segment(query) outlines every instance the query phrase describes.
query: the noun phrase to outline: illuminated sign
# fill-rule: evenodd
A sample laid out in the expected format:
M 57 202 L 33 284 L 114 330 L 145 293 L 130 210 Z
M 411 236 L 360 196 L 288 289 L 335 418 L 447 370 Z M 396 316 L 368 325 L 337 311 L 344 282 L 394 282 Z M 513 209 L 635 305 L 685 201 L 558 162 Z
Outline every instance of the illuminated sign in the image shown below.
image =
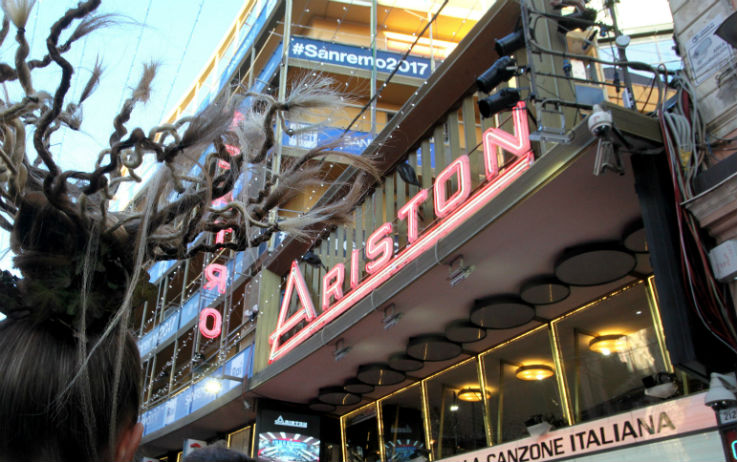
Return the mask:
M 580 457 L 585 454 L 637 444 L 640 446 L 633 451 L 643 451 L 641 444 L 651 441 L 660 440 L 715 427 L 716 421 L 713 410 L 704 405 L 704 393 L 635 410 L 607 418 L 548 432 L 538 437 L 531 437 L 454 456 L 441 460 L 445 462 L 483 461 L 492 462 L 527 461 L 549 461 L 566 458 Z M 701 444 L 694 448 L 702 457 L 694 459 L 684 455 L 684 460 L 716 460 L 704 454 L 705 447 Z M 618 460 L 641 460 L 636 453 L 631 457 L 623 453 Z M 688 448 L 684 444 L 679 450 L 681 456 Z M 714 448 L 722 456 L 722 447 Z
M 308 423 L 303 421 L 289 420 L 285 420 L 281 415 L 274 421 L 274 425 L 287 426 L 291 427 L 304 428 L 308 428 Z
M 204 337 L 212 339 L 220 335 L 222 323 L 222 318 L 220 312 L 212 308 L 208 307 L 202 310 L 199 317 L 199 330 Z M 212 327 L 208 327 L 208 320 L 212 318 Z
M 317 314 L 302 274 L 296 260 L 291 265 L 276 327 L 269 339 L 271 346 L 269 362 L 277 360 L 345 311 L 349 309 L 480 210 L 531 166 L 534 159 L 530 146 L 525 104 L 521 101 L 513 110 L 513 135 L 496 128 L 489 128 L 483 135 L 483 160 L 487 182 L 472 194 L 470 162 L 468 155 L 462 155 L 439 173 L 433 186 L 420 191 L 398 211 L 397 218 L 407 223 L 407 237 L 409 244 L 395 255 L 392 237 L 393 225 L 389 222 L 382 224 L 367 239 L 364 251 L 367 262 L 364 267 L 367 276 L 360 280 L 360 249 L 351 250 L 350 273 L 350 291 L 344 295 L 343 290 L 345 264 L 339 262 L 323 276 L 321 296 L 321 314 Z M 432 191 L 436 223 L 419 236 L 418 217 L 420 207 L 428 198 Z M 498 162 L 497 147 L 507 150 L 516 156 L 515 160 L 501 172 Z M 299 308 L 288 317 L 290 302 L 296 290 Z M 295 329 L 300 323 L 302 328 L 289 338 L 283 341 L 284 336 Z

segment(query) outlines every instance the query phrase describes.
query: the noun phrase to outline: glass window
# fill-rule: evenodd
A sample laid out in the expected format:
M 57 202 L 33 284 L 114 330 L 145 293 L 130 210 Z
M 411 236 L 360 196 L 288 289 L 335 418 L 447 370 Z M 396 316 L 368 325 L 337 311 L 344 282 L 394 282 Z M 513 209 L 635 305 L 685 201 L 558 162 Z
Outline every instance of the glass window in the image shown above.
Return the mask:
M 678 392 L 678 386 L 662 354 L 656 333 L 651 309 L 655 304 L 645 283 L 638 284 L 607 297 L 580 309 L 554 323 L 561 351 L 574 413 L 574 418 L 577 422 L 590 420 L 658 402 Z
M 429 408 L 429 416 L 431 431 L 431 447 L 435 460 L 486 447 L 487 443 L 484 421 L 484 409 L 482 395 L 476 359 L 471 359 L 430 379 L 426 383 Z M 487 389 L 487 398 L 491 397 L 491 391 Z
M 400 392 L 381 400 L 380 405 L 382 410 L 383 434 L 383 439 L 385 447 L 385 461 L 400 462 L 408 461 L 426 453 L 422 405 L 422 396 L 420 384 L 416 384 Z
M 241 429 L 235 431 L 229 434 L 227 440 L 228 448 L 236 450 L 244 454 L 250 454 L 251 444 L 251 433 L 252 427 L 248 426 Z
M 374 403 L 346 416 L 344 420 L 345 436 L 347 456 L 347 460 L 351 462 L 376 462 L 381 460 L 378 437 L 378 429 L 375 403 Z
M 482 358 L 487 384 L 495 393 L 488 402 L 495 442 L 500 443 L 525 437 L 529 435 L 528 427 L 539 426 L 546 426 L 546 430 L 553 427 L 561 427 L 566 425 L 559 390 L 555 376 L 555 370 L 548 327 L 543 326 L 486 353 Z

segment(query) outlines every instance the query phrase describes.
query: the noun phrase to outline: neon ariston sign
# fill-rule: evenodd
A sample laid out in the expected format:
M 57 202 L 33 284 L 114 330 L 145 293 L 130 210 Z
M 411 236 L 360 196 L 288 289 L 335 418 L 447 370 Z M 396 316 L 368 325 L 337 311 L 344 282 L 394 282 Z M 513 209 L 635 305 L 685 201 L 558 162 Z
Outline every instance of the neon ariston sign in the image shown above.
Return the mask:
M 323 277 L 321 295 L 321 314 L 317 313 L 297 261 L 293 261 L 288 276 L 276 327 L 269 339 L 271 346 L 269 362 L 277 360 L 362 299 L 481 209 L 531 166 L 534 158 L 530 145 L 525 105 L 521 101 L 513 110 L 514 134 L 492 127 L 483 133 L 483 159 L 486 182 L 472 195 L 470 160 L 467 155 L 460 156 L 438 174 L 432 187 L 420 191 L 397 211 L 397 219 L 406 222 L 408 244 L 400 253 L 394 254 L 393 225 L 390 221 L 382 224 L 368 237 L 363 251 L 366 262 L 364 269 L 367 275 L 361 280 L 360 263 L 360 249 L 352 250 L 349 265 L 349 293 L 343 292 L 346 269 L 343 263 L 336 264 Z M 432 193 L 436 223 L 420 235 L 418 228 L 420 207 Z M 515 155 L 516 160 L 501 172 L 497 157 L 497 146 Z M 293 291 L 298 295 L 298 309 L 288 316 Z M 285 335 L 304 321 L 304 326 L 289 338 L 283 341 Z

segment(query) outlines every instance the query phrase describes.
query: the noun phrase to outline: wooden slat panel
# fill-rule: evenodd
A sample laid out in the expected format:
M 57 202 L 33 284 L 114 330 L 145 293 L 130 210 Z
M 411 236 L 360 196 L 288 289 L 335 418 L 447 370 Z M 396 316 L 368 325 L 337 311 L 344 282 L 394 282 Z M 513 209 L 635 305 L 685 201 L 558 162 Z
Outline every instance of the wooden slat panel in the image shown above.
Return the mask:
M 477 136 L 476 117 L 473 97 L 464 98 L 462 105 L 463 127 L 465 150 L 470 157 L 471 161 L 471 170 L 472 186 L 475 187 L 481 183 L 484 170 L 482 159 L 482 146 L 476 147 L 479 142 Z
M 384 218 L 382 223 L 387 222 L 393 222 L 395 215 L 395 179 L 396 171 L 391 174 L 385 177 L 384 190 L 383 194 L 385 199 L 384 204 Z
M 257 373 L 267 366 L 270 349 L 269 337 L 276 325 L 279 312 L 281 281 L 281 277 L 266 269 L 262 269 L 259 280 L 259 307 L 260 313 L 259 320 L 256 324 L 255 344 L 253 366 L 253 372 Z
M 421 144 L 421 161 L 422 175 L 421 182 L 423 189 L 430 189 L 432 186 L 433 177 L 431 165 L 431 156 L 430 141 L 426 139 Z M 422 223 L 426 224 L 432 221 L 433 215 L 432 204 L 430 200 L 426 200 L 421 207 L 422 213 Z
M 434 146 L 434 171 L 437 172 L 441 171 L 451 162 L 450 153 L 447 153 L 445 138 L 444 125 L 442 124 L 436 127 L 433 134 Z
M 373 221 L 372 226 L 369 231 L 369 235 L 378 227 L 384 222 L 384 214 L 383 212 L 384 206 L 383 202 L 384 190 L 383 186 L 378 186 L 376 190 L 374 191 L 372 199 L 373 215 Z
M 408 184 L 402 180 L 397 172 L 395 172 L 396 192 L 396 201 L 397 209 L 401 208 L 407 201 L 407 190 Z M 407 220 L 397 220 L 398 245 L 403 248 L 407 241 Z M 413 152 L 410 157 L 415 157 Z M 396 211 L 395 216 L 396 218 Z
M 340 224 L 336 230 L 336 241 L 335 246 L 334 261 L 331 266 L 331 267 L 337 263 L 342 262 L 345 258 L 345 249 L 348 245 L 347 232 L 347 227 Z
M 447 116 L 446 124 L 449 141 L 450 156 L 449 163 L 453 160 L 465 153 L 461 151 L 460 140 L 460 124 L 458 112 L 455 110 L 450 112 Z

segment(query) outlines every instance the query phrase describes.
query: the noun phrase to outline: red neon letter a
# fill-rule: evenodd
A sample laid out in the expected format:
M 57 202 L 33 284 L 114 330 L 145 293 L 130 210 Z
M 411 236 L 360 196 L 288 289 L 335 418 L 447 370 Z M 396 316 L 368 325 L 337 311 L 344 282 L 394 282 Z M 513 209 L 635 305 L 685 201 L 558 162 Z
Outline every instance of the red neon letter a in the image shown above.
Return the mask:
M 513 109 L 513 124 L 514 136 L 498 128 L 490 128 L 485 131 L 483 135 L 483 153 L 487 181 L 497 176 L 499 170 L 499 166 L 497 160 L 497 148 L 498 146 L 518 157 L 522 157 L 530 151 L 529 127 L 527 121 L 527 114 L 524 102 L 520 101 Z
M 315 309 L 309 291 L 299 268 L 297 261 L 293 261 L 290 272 L 288 276 L 284 297 L 283 298 L 275 331 L 270 336 L 269 340 L 272 345 L 270 358 L 274 358 L 281 344 L 280 337 L 292 329 L 299 323 L 304 320 L 308 322 L 312 321 L 316 316 Z M 301 307 L 287 320 L 287 316 L 293 291 L 297 289 L 298 300 Z

